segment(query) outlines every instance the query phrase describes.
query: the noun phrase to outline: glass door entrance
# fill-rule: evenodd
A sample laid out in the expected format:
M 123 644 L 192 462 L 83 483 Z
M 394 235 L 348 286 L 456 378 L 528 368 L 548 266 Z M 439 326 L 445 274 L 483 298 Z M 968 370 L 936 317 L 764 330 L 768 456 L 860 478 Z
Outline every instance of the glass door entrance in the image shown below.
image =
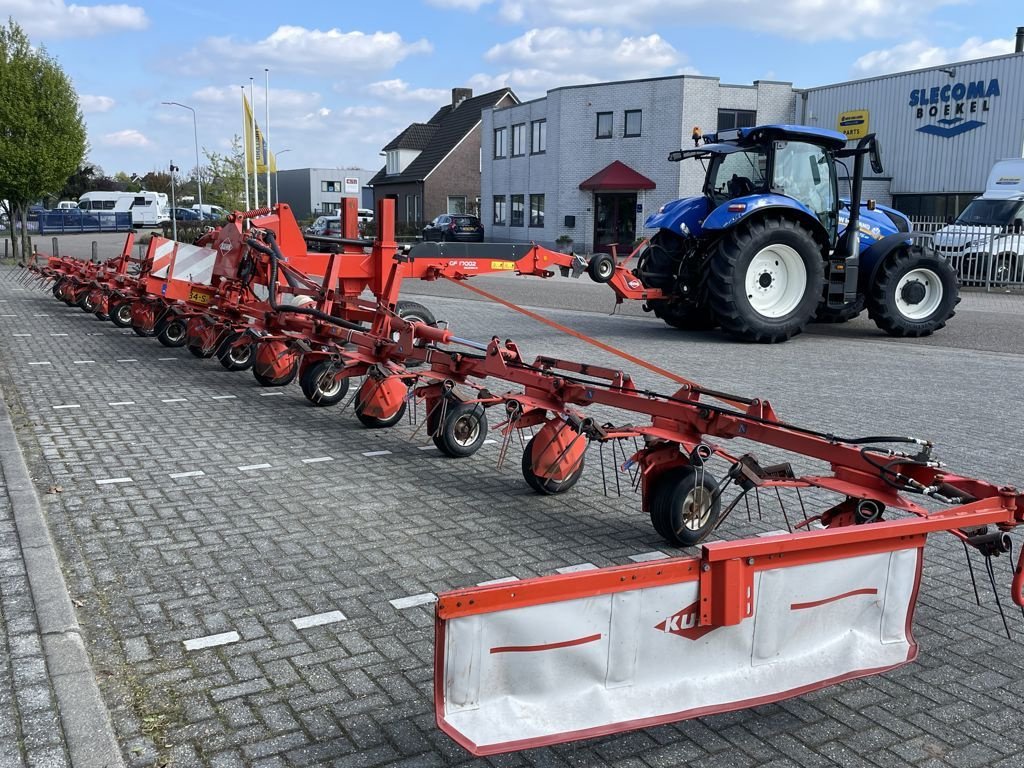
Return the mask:
M 620 256 L 630 251 L 636 235 L 636 215 L 637 193 L 595 193 L 594 246 L 594 252 L 610 252 L 613 244 L 617 245 L 617 252 Z

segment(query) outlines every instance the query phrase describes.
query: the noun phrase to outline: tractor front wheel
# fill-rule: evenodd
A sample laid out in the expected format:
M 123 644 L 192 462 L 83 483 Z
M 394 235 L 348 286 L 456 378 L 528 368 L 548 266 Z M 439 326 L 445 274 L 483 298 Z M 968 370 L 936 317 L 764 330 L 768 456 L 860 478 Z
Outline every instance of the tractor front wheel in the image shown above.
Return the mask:
M 869 316 L 881 330 L 894 337 L 916 337 L 927 336 L 942 328 L 955 313 L 955 307 L 960 301 L 956 272 L 945 260 L 928 255 L 900 250 L 881 265 L 875 281 L 868 292 L 867 307 Z
M 726 333 L 743 341 L 763 343 L 781 342 L 801 332 L 813 315 L 821 295 L 824 271 L 821 250 L 811 234 L 797 222 L 783 218 L 763 218 L 742 223 L 721 239 L 711 259 L 708 286 L 708 306 Z

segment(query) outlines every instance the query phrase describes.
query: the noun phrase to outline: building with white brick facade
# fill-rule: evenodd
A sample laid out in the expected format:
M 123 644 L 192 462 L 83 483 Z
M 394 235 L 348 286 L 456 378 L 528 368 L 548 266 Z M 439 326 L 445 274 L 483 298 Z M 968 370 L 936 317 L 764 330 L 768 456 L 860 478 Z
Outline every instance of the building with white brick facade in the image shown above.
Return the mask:
M 642 80 L 564 87 L 551 90 L 543 98 L 502 109 L 484 109 L 481 136 L 482 173 L 481 217 L 490 240 L 556 242 L 561 235 L 573 239 L 575 251 L 608 250 L 613 242 L 628 250 L 636 238 L 644 236 L 643 221 L 662 205 L 684 195 L 699 194 L 704 172 L 699 162 L 672 163 L 667 160 L 668 152 L 692 145 L 691 133 L 694 127 L 706 132 L 761 123 L 792 122 L 797 98 L 791 83 L 759 81 L 750 86 L 724 85 L 717 78 L 701 76 L 675 76 Z M 608 168 L 617 161 L 628 168 L 624 173 L 619 166 Z

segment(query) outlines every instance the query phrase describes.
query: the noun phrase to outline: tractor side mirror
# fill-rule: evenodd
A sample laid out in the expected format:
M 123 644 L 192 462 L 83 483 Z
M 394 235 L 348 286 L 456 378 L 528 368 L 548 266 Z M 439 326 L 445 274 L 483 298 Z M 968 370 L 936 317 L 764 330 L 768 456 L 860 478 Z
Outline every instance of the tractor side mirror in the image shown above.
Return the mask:
M 949 225 L 953 224 L 955 222 L 955 218 L 951 215 L 947 215 L 945 219 L 945 224 Z
M 1020 218 L 1016 218 L 1013 222 L 1013 232 L 1016 234 L 1021 234 L 1024 230 L 1024 219 Z
M 883 167 L 881 159 L 880 141 L 876 136 L 872 141 L 869 156 L 869 160 L 872 170 L 876 174 L 881 174 L 883 171 Z
M 670 152 L 668 156 L 668 161 L 673 162 L 678 162 L 682 160 L 684 156 L 683 150 L 676 150 Z

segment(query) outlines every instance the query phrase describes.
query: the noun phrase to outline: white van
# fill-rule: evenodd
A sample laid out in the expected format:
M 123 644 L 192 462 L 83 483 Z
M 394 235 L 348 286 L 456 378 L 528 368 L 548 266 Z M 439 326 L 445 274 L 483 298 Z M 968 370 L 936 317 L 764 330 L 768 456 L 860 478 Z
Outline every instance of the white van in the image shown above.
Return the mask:
M 62 200 L 56 206 L 55 210 L 69 210 L 74 209 L 78 207 L 78 203 L 76 201 Z
M 226 219 L 229 214 L 227 210 L 217 205 L 205 204 L 193 204 L 191 209 L 202 213 L 205 218 L 209 218 L 210 215 L 217 219 Z
M 134 227 L 154 227 L 169 221 L 167 194 L 146 191 L 134 192 L 111 192 L 89 191 L 80 196 L 78 207 L 83 210 L 96 211 L 114 211 L 131 212 Z
M 999 160 L 992 168 L 983 194 L 969 203 L 955 221 L 937 232 L 934 241 L 936 251 L 948 257 L 965 282 L 984 283 L 990 281 L 997 284 L 1021 280 L 1024 267 L 1024 158 Z

